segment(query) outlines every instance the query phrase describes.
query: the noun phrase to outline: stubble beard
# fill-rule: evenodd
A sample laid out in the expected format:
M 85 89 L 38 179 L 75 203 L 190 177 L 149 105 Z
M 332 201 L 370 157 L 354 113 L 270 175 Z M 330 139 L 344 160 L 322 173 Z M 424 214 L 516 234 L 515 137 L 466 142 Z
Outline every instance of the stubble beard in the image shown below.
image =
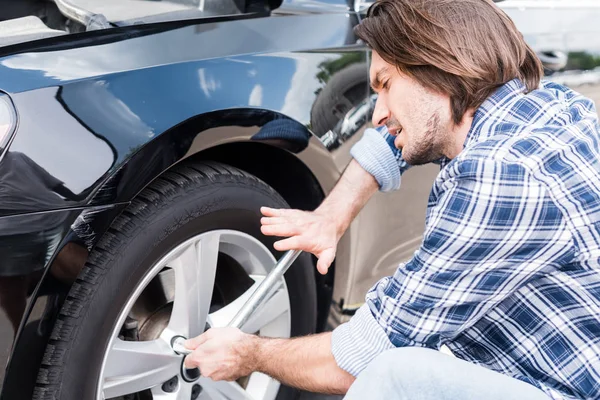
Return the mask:
M 429 119 L 426 125 L 426 130 L 422 137 L 416 140 L 416 142 L 412 145 L 405 145 L 402 151 L 402 158 L 410 165 L 421 165 L 429 163 L 442 157 L 443 155 L 441 148 L 438 144 L 442 134 L 441 129 L 439 112 L 435 112 Z

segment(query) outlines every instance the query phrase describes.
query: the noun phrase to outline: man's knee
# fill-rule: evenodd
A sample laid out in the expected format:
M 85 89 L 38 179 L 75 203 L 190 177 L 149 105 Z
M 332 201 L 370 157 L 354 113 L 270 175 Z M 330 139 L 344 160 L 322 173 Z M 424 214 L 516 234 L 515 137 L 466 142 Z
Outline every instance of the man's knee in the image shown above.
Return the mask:
M 371 399 L 390 399 L 401 400 L 455 398 L 466 399 L 498 399 L 513 398 L 537 400 L 548 399 L 547 395 L 536 387 L 519 380 L 431 349 L 412 347 L 406 347 L 389 350 L 376 357 L 360 374 L 348 392 L 346 400 Z
M 367 367 L 365 371 L 371 369 L 381 373 L 389 373 L 396 374 L 400 369 L 406 374 L 411 375 L 414 373 L 421 373 L 430 368 L 432 364 L 436 362 L 441 355 L 438 351 L 426 348 L 418 347 L 402 347 L 388 350 L 377 356 Z M 389 367 L 393 367 L 390 371 Z
M 369 364 L 360 374 L 348 392 L 346 399 L 351 400 L 364 398 L 365 393 L 370 393 L 372 398 L 383 399 L 392 394 L 394 399 L 408 399 L 411 391 L 413 386 L 420 386 L 419 380 L 430 381 L 432 371 L 437 359 L 440 355 L 438 351 L 425 348 L 411 347 L 405 347 L 387 350 L 376 357 Z

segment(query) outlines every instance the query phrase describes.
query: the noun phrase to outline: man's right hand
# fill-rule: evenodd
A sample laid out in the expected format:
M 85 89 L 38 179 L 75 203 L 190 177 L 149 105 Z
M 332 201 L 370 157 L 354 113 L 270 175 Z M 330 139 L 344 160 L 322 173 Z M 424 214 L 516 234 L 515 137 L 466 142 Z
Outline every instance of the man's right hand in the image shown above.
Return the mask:
M 338 242 L 356 216 L 370 198 L 378 189 L 378 184 L 374 177 L 361 167 L 356 161 L 352 160 L 331 192 L 319 207 L 314 211 L 307 211 L 261 207 L 261 212 L 264 216 L 261 220 L 261 230 L 263 234 L 271 236 L 288 237 L 273 244 L 275 249 L 280 251 L 293 250 L 301 250 L 312 253 L 318 258 L 317 269 L 322 274 L 326 274 L 335 257 Z
M 326 274 L 335 257 L 337 245 L 346 228 L 345 226 L 340 226 L 333 216 L 318 209 L 314 211 L 305 211 L 289 209 L 275 209 L 267 207 L 261 207 L 261 212 L 264 216 L 261 220 L 261 230 L 264 235 L 271 236 L 288 237 L 275 243 L 274 248 L 280 251 L 293 250 L 299 249 L 313 254 L 318 258 L 317 269 L 322 275 Z

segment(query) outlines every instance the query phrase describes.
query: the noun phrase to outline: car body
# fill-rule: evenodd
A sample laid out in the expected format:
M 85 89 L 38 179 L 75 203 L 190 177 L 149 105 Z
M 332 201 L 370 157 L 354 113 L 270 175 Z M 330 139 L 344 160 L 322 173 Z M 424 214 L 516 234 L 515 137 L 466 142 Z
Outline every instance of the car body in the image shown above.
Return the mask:
M 51 32 L 32 20 L 31 36 L 7 41 L 0 48 L 0 101 L 4 102 L 5 136 L 0 120 L 0 176 L 14 184 L 11 191 L 0 189 L 0 236 L 4 252 L 20 262 L 5 267 L 2 306 L 5 312 L 0 314 L 0 358 L 4 366 L 1 399 L 30 398 L 39 366 L 61 308 L 89 255 L 114 221 L 140 192 L 173 166 L 190 159 L 218 161 L 250 173 L 274 188 L 294 208 L 313 210 L 331 190 L 351 158 L 348 151 L 369 125 L 374 99 L 368 83 L 369 50 L 352 34 L 367 4 L 336 0 L 285 0 L 270 10 L 231 14 L 216 12 L 181 16 L 179 8 L 151 21 L 144 21 L 145 16 L 119 14 L 118 9 L 104 15 L 113 22 L 120 15 L 124 19 L 111 28 Z M 363 302 L 365 292 L 380 278 L 394 273 L 398 262 L 408 259 L 421 243 L 427 197 L 439 167 L 431 165 L 409 170 L 403 177 L 402 190 L 391 194 L 377 193 L 352 224 L 339 243 L 335 265 L 326 277 L 315 275 L 319 304 L 319 330 L 345 322 Z M 513 0 L 504 5 L 536 52 L 558 51 L 579 56 L 600 51 L 600 42 L 587 4 L 575 9 L 560 6 Z M 274 120 L 286 120 L 298 136 L 260 136 L 261 127 Z M 595 72 L 581 71 L 570 82 L 581 82 L 583 93 L 600 98 Z M 27 285 L 26 296 L 11 298 L 8 290 L 16 285 Z M 46 187 L 27 185 L 32 179 L 46 183 Z M 558 21 L 568 25 L 567 30 L 557 28 Z

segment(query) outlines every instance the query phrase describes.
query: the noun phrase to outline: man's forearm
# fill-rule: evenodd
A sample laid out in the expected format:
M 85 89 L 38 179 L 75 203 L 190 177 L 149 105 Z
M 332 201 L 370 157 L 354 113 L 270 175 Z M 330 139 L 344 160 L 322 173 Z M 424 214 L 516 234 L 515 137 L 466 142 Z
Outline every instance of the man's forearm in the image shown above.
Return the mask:
M 377 192 L 379 187 L 375 178 L 363 168 L 358 162 L 353 159 L 348 166 L 332 191 L 323 202 L 316 211 L 323 212 L 331 215 L 335 215 L 338 223 L 339 230 L 343 233 L 375 192 Z
M 268 375 L 289 386 L 314 392 L 336 394 L 345 394 L 355 378 L 345 371 L 338 367 L 331 351 L 331 332 L 290 339 L 275 339 L 255 337 L 255 342 L 253 358 L 255 369 Z

